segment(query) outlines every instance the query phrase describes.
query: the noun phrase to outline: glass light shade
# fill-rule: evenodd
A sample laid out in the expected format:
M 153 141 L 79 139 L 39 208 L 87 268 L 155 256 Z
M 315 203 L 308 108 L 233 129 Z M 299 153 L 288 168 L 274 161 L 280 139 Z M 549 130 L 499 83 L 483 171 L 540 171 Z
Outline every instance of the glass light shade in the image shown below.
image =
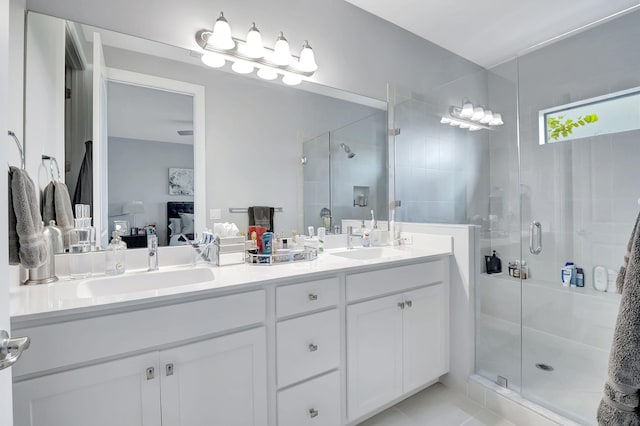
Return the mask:
M 250 58 L 256 59 L 264 57 L 265 52 L 263 44 L 261 35 L 254 22 L 252 24 L 247 35 L 246 44 L 244 47 L 244 53 Z
M 469 118 L 473 115 L 474 111 L 474 107 L 473 106 L 470 102 L 465 102 L 467 103 L 464 103 L 462 108 L 460 112 L 460 116 L 464 118 Z
M 444 117 L 442 117 L 440 121 L 440 123 L 444 124 L 448 124 L 452 121 L 448 118 Z
M 459 122 L 455 121 L 456 120 L 451 120 L 449 123 L 450 126 L 454 126 L 454 127 L 459 125 Z
M 252 72 L 253 72 L 254 68 L 252 64 L 246 61 L 239 60 L 235 62 L 234 62 L 232 66 L 232 70 L 237 73 L 242 74 L 248 74 Z
M 229 50 L 235 48 L 235 43 L 231 36 L 231 30 L 229 24 L 221 11 L 219 18 L 215 21 L 213 32 L 209 38 L 208 43 L 212 46 L 217 49 L 224 50 Z
M 469 129 L 470 127 L 470 125 L 466 123 L 460 123 L 460 128 L 465 129 Z
M 318 67 L 316 62 L 314 53 L 308 42 L 309 41 L 305 41 L 300 56 L 298 67 L 301 71 L 306 72 L 315 72 Z
M 493 117 L 491 121 L 490 120 L 489 125 L 494 126 L 504 125 L 503 124 L 505 123 L 503 121 L 500 113 L 493 113 Z
M 485 124 L 486 124 L 493 120 L 493 114 L 491 110 L 485 110 L 485 114 L 479 122 Z
M 269 68 L 260 68 L 257 73 L 257 76 L 265 80 L 273 80 L 277 78 L 278 77 L 278 73 L 274 70 Z
M 473 109 L 473 113 L 470 119 L 474 121 L 479 121 L 483 118 L 485 113 L 483 108 L 481 107 L 476 107 Z
M 225 65 L 225 59 L 221 56 L 213 52 L 206 52 L 201 56 L 201 61 L 207 66 L 215 68 L 219 68 Z
M 282 80 L 284 84 L 289 85 L 291 86 L 300 84 L 302 82 L 302 78 L 296 75 L 291 74 L 287 74 L 283 76 Z
M 482 129 L 480 128 L 482 127 L 476 126 L 471 125 L 469 129 L 471 131 L 477 131 Z
M 289 65 L 292 59 L 288 42 L 281 31 L 275 43 L 274 50 L 273 59 L 274 63 L 280 66 L 285 66 Z

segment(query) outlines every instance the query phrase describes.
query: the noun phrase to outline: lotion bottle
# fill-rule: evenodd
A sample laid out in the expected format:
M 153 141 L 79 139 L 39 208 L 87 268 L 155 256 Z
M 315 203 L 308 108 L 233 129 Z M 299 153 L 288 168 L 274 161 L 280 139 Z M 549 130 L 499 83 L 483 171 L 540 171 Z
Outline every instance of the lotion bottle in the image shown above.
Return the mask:
M 125 261 L 126 243 L 122 241 L 119 234 L 115 231 L 112 234 L 112 239 L 106 251 L 106 264 L 105 275 L 119 275 L 125 273 Z

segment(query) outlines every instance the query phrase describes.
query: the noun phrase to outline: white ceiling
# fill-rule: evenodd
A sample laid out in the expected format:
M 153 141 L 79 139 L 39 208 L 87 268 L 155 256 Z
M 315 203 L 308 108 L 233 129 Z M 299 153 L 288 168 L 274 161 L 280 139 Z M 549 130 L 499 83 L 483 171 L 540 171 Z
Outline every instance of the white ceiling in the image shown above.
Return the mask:
M 486 68 L 499 64 L 535 46 L 632 7 L 640 8 L 640 0 L 486 0 L 482 1 L 464 0 L 460 1 L 406 0 L 345 0 L 363 9 Z
M 174 143 L 193 144 L 193 136 L 179 136 L 177 130 L 193 130 L 193 100 L 191 96 L 162 90 L 113 82 L 108 83 L 108 133 L 110 137 Z

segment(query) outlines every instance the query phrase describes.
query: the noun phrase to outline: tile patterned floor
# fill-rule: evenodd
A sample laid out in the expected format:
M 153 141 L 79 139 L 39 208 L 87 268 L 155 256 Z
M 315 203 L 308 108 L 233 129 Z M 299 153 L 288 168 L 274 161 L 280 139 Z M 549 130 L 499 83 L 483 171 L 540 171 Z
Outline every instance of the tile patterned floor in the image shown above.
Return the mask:
M 438 383 L 407 399 L 360 424 L 359 426 L 514 426 L 512 423 L 487 410 L 461 393 L 456 392 Z

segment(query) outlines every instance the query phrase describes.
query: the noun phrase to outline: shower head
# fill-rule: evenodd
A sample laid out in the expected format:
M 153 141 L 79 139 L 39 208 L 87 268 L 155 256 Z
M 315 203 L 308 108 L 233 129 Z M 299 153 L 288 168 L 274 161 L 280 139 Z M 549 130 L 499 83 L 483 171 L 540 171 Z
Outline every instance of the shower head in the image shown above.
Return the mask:
M 340 146 L 345 152 L 347 155 L 349 159 L 354 158 L 356 154 L 352 152 L 349 146 L 343 143 L 341 143 Z

